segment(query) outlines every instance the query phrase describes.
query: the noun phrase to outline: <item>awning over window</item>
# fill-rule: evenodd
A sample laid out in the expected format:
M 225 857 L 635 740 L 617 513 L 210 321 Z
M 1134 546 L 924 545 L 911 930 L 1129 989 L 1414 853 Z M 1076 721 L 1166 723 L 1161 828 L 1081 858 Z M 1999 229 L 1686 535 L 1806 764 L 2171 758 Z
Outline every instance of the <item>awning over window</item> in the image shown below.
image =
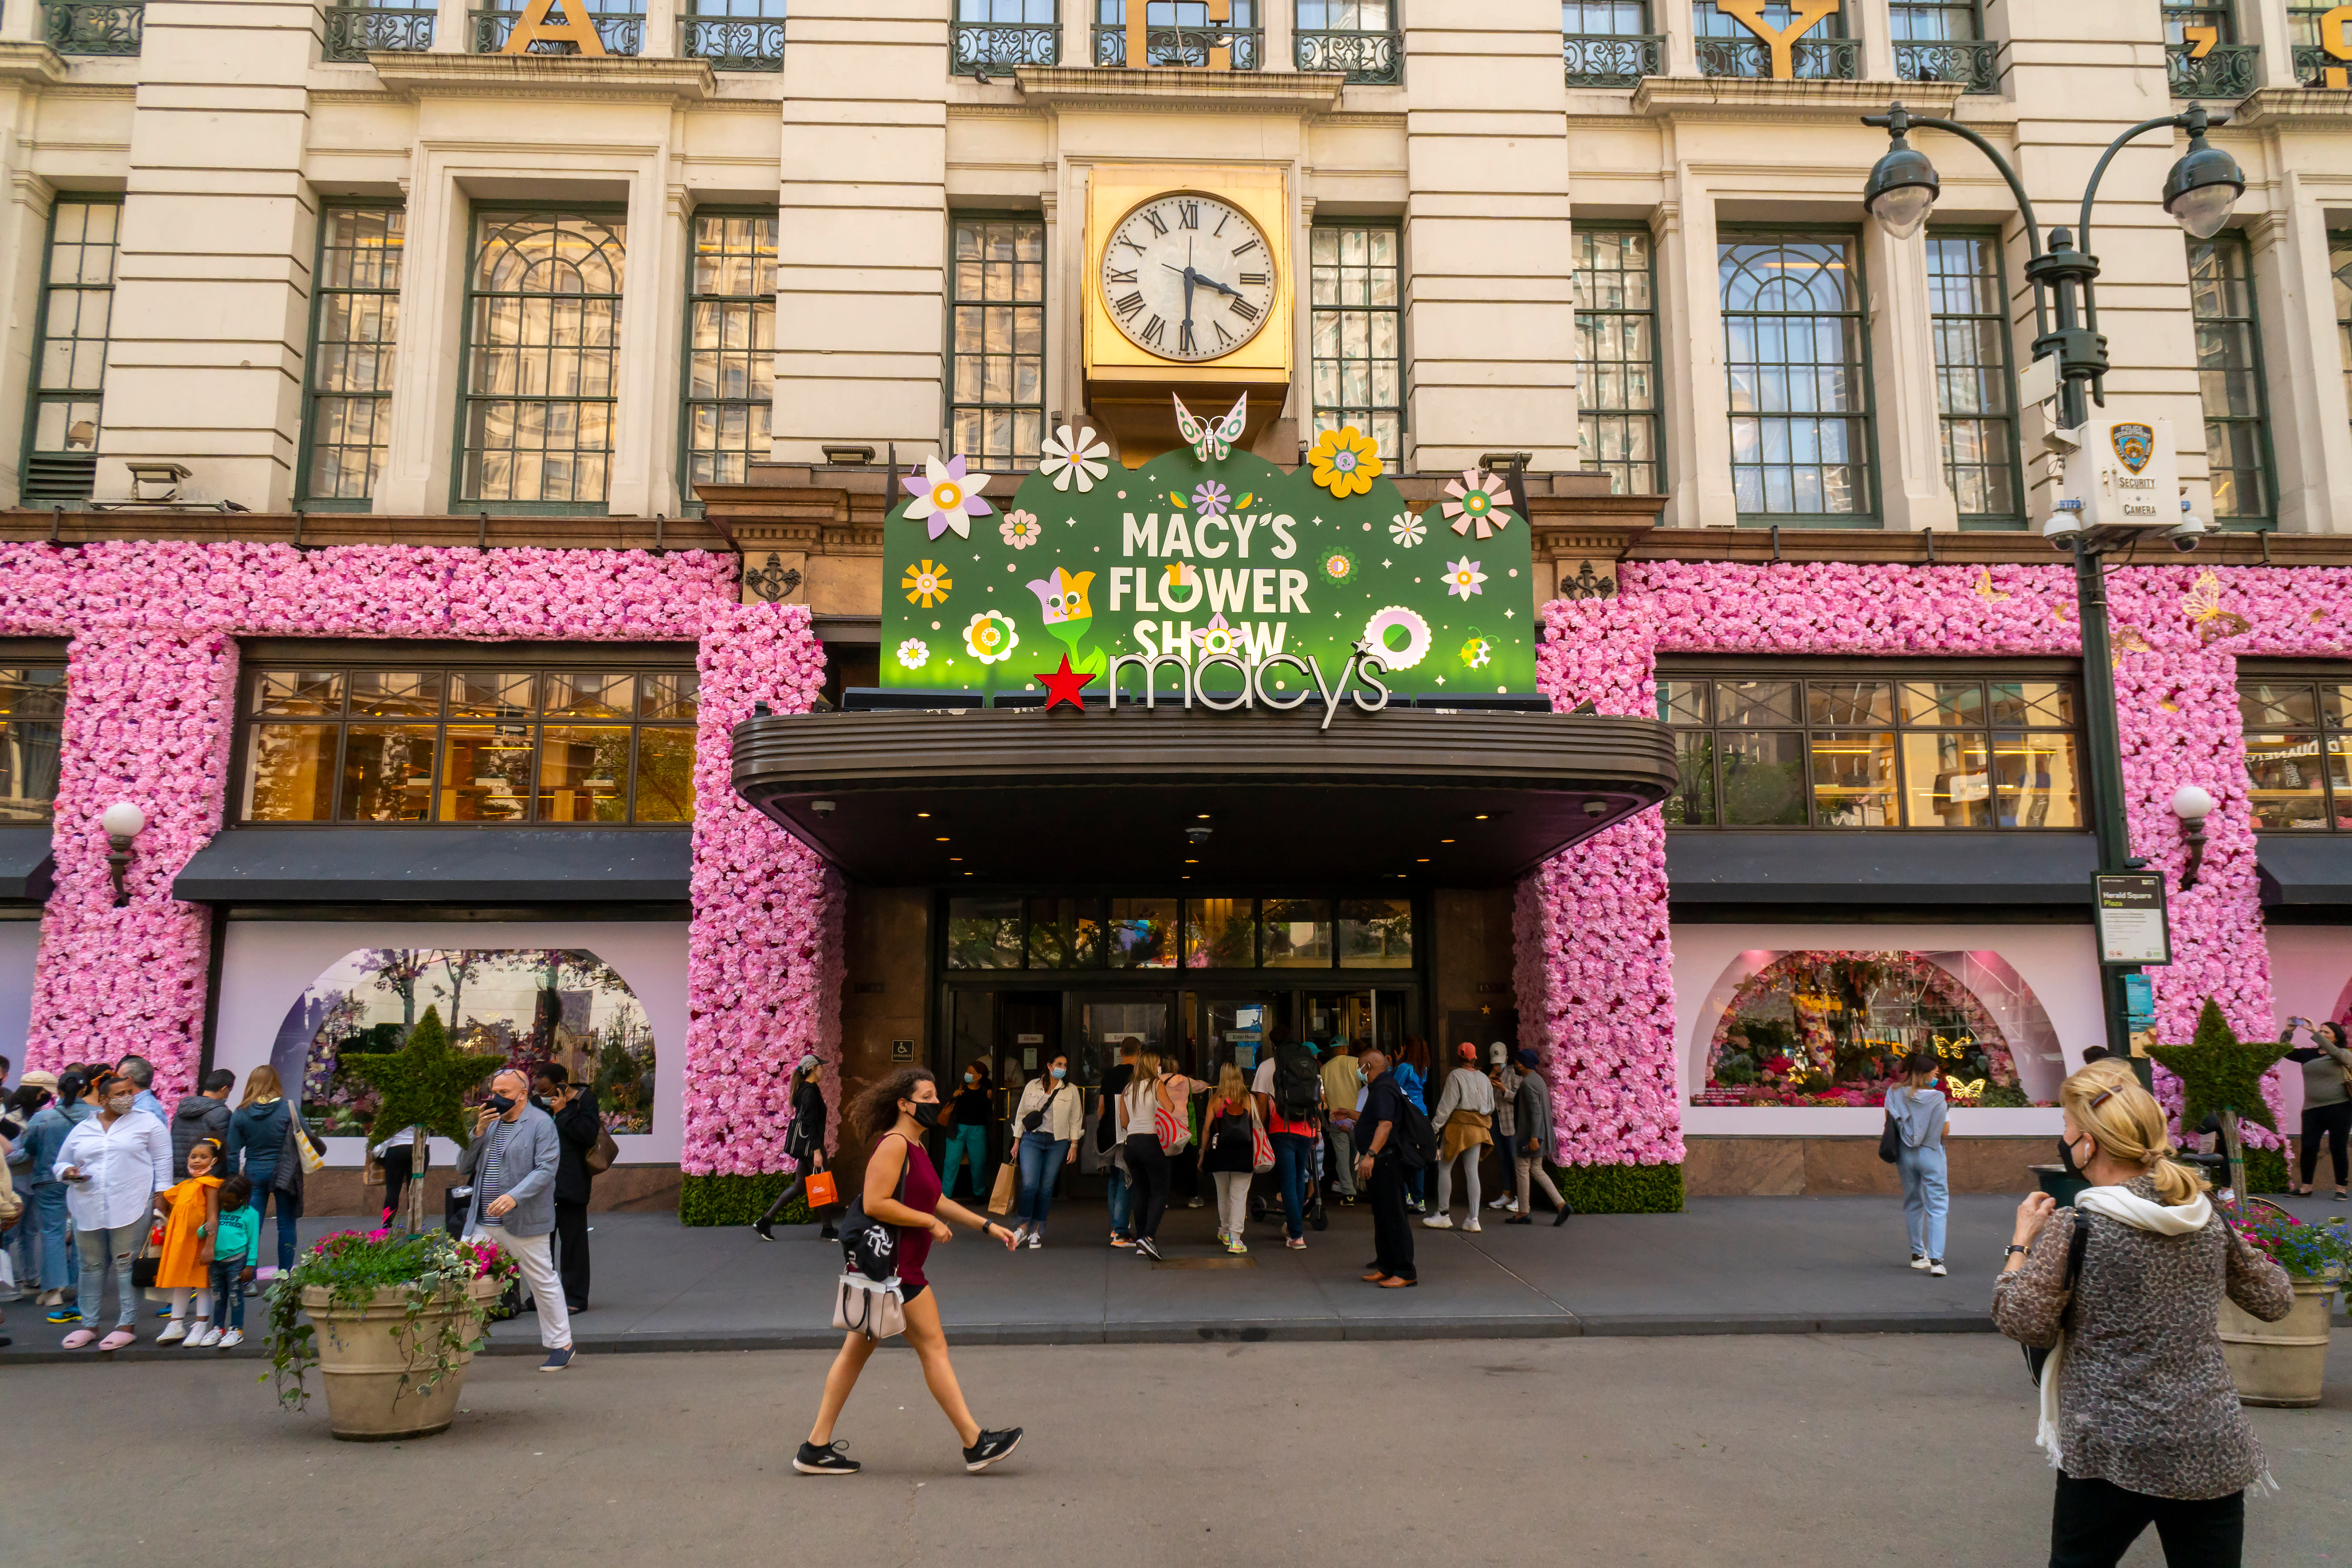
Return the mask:
M 2259 835 L 2257 841 L 2261 901 L 2266 906 L 2352 909 L 2352 836 L 2324 832 L 2274 832 Z
M 52 853 L 50 826 L 0 827 L 0 902 L 46 902 L 53 887 L 54 862 Z
M 1090 703 L 1087 710 L 971 710 L 776 715 L 748 720 L 734 731 L 733 779 L 739 794 L 854 877 L 879 884 L 1190 883 L 1206 894 L 1242 884 L 1495 886 L 1665 797 L 1676 783 L 1670 733 L 1645 719 L 1391 708 L 1373 714 L 1344 710 L 1323 730 L 1320 712 L 1244 713 Z
M 175 896 L 203 903 L 641 902 L 686 900 L 688 897 L 691 834 L 682 830 L 603 831 L 344 827 L 300 828 L 240 827 L 223 830 L 194 857 L 173 882 Z
M 1670 898 L 1675 903 L 1777 905 L 1818 903 L 1935 909 L 1995 905 L 2080 906 L 2087 914 L 2097 855 L 2094 835 L 2026 832 L 1849 832 L 1820 829 L 1766 832 L 1698 830 L 1670 832 L 1666 839 Z

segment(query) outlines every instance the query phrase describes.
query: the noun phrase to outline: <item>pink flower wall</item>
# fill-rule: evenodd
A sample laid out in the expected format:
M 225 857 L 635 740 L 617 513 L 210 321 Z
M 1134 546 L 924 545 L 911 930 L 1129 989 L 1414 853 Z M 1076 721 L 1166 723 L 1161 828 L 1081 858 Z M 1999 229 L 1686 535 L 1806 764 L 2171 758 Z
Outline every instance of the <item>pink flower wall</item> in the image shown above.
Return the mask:
M 2174 964 L 2153 972 L 2160 1033 L 2185 1041 L 2209 993 L 2245 1037 L 2273 1033 L 2271 994 L 2234 685 L 2238 656 L 2352 656 L 2352 571 L 2186 566 L 2118 569 L 2109 577 L 2126 805 L 2132 848 L 2178 880 L 2186 858 L 2168 803 L 2182 784 L 2199 784 L 2218 798 L 2199 887 L 2171 900 Z M 1544 605 L 1538 686 L 1561 711 L 1591 700 L 1602 713 L 1654 713 L 1654 660 L 1660 652 L 1933 658 L 2079 654 L 2071 565 L 1916 567 L 1843 563 L 1744 564 L 1663 563 L 1625 564 L 1618 600 Z M 1663 828 L 1649 816 L 1612 828 L 1526 879 L 1518 892 L 1517 987 L 1520 1011 L 1549 1056 L 1564 1151 L 1574 1163 L 1668 1163 L 1682 1158 Z M 2249 1141 L 2275 1143 L 2255 1128 Z
M 732 1074 L 764 1085 L 766 1065 L 830 1035 L 837 1016 L 839 895 L 794 844 L 740 805 L 728 779 L 728 729 L 762 698 L 780 712 L 804 707 L 822 674 L 822 652 L 802 608 L 739 606 L 730 554 L 352 547 L 299 552 L 288 545 L 110 542 L 74 547 L 0 545 L 0 637 L 69 637 L 68 699 L 54 836 L 58 886 L 45 911 L 26 1065 L 147 1055 L 166 1102 L 190 1090 L 199 1060 L 210 948 L 208 912 L 171 897 L 172 881 L 225 818 L 239 637 L 704 641 L 705 697 L 698 748 L 698 816 L 690 956 L 686 1165 L 688 1170 L 773 1168 L 782 1120 L 737 1089 Z M 126 907 L 116 910 L 99 814 L 116 799 L 140 805 L 149 819 L 131 853 Z

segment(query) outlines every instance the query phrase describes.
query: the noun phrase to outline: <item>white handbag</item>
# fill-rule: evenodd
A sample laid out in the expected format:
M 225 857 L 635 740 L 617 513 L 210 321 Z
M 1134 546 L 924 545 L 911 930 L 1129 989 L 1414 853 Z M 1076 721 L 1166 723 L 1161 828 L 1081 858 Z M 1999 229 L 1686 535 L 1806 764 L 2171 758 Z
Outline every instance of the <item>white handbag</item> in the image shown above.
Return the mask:
M 897 1276 L 878 1282 L 855 1271 L 843 1274 L 837 1284 L 834 1314 L 834 1328 L 865 1334 L 871 1341 L 877 1342 L 902 1333 L 905 1329 L 904 1304 L 901 1283 Z

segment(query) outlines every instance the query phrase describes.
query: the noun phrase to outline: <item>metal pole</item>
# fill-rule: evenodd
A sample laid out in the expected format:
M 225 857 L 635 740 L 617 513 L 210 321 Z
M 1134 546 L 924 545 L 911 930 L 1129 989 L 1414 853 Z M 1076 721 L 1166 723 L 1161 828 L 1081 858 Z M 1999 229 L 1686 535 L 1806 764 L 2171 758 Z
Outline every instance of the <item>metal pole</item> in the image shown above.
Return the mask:
M 2098 849 L 2098 869 L 2105 874 L 2127 870 L 2131 858 L 2122 785 L 2119 726 L 2101 552 L 2084 541 L 2074 550 L 2084 675 L 2089 803 Z M 2125 970 L 2101 963 L 2101 987 L 2108 1050 L 2126 1058 L 2130 1055 L 2128 1008 Z M 2065 388 L 2073 399 L 2081 399 L 2081 384 L 2069 380 Z

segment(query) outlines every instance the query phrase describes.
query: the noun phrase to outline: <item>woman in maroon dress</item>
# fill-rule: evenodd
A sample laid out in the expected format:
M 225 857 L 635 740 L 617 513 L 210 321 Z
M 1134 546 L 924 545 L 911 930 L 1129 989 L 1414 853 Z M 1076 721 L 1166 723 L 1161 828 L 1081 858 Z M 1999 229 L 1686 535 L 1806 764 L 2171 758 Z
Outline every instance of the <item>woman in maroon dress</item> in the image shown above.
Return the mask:
M 967 1471 L 979 1472 L 1009 1455 L 1021 1440 L 1022 1429 L 982 1429 L 967 1407 L 950 1359 L 936 1298 L 922 1269 L 932 1243 L 951 1241 L 950 1219 L 971 1225 L 1000 1240 L 1010 1250 L 1018 1244 L 1013 1232 L 943 1197 L 940 1179 L 921 1140 L 942 1113 L 937 1083 L 929 1070 L 909 1068 L 864 1090 L 852 1104 L 845 1120 L 859 1132 L 870 1150 L 863 1187 L 863 1208 L 867 1218 L 896 1228 L 898 1276 L 903 1291 L 906 1338 L 919 1355 L 928 1387 L 959 1434 Z M 861 1468 L 832 1437 L 834 1426 L 877 1342 L 851 1330 L 828 1374 L 817 1418 L 793 1465 L 801 1474 L 854 1475 Z

